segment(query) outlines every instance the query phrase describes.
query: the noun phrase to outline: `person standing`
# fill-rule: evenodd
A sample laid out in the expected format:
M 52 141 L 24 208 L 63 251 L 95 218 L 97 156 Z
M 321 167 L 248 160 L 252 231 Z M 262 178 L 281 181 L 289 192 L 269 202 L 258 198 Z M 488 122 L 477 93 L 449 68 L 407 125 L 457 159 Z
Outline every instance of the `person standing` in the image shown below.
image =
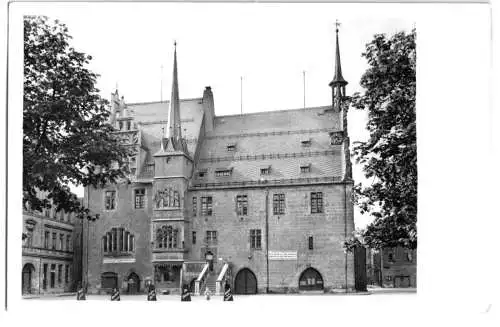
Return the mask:
M 207 286 L 205 292 L 206 300 L 209 301 L 211 297 L 211 293 L 208 287 Z

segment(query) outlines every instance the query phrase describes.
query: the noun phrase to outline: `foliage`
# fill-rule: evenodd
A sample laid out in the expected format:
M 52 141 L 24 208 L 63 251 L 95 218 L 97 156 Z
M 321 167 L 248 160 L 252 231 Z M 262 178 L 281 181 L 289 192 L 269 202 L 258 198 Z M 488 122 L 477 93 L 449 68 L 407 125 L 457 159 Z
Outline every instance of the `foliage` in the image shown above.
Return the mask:
M 417 245 L 416 219 L 417 215 L 417 157 L 415 101 L 416 89 L 416 50 L 415 43 L 416 33 L 413 29 L 410 33 L 400 32 L 391 37 L 381 34 L 375 35 L 373 40 L 366 45 L 366 52 L 361 55 L 367 59 L 369 67 L 362 77 L 360 83 L 364 90 L 362 94 L 358 93 L 353 95 L 351 103 L 355 108 L 368 111 L 368 122 L 366 127 L 370 135 L 368 141 L 355 143 L 353 147 L 356 162 L 363 165 L 363 172 L 371 185 L 365 186 L 357 184 L 354 189 L 354 198 L 362 213 L 369 213 L 375 218 L 360 235 L 345 242 L 346 249 L 361 241 L 365 246 L 376 248 L 402 246 L 415 249 Z
M 82 212 L 82 208 L 75 195 L 70 191 L 69 184 L 97 186 L 116 181 L 125 176 L 121 168 L 125 161 L 128 152 L 113 134 L 113 127 L 107 123 L 108 117 L 107 102 L 101 98 L 95 84 L 98 76 L 87 68 L 92 57 L 76 50 L 69 44 L 71 37 L 66 26 L 56 21 L 49 21 L 47 17 L 35 16 L 26 16 L 24 20 L 24 83 L 23 126 L 23 204 L 33 210 L 40 210 L 44 207 L 51 208 L 51 200 L 57 211 L 63 209 L 67 211 Z M 99 171 L 98 167 L 108 167 Z M 45 199 L 40 199 L 40 194 L 44 195 Z

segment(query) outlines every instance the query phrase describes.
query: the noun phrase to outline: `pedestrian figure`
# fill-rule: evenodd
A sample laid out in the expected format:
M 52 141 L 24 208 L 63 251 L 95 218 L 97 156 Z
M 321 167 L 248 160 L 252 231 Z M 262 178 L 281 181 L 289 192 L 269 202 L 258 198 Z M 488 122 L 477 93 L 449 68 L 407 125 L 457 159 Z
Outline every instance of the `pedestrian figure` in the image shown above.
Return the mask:
M 119 290 L 115 287 L 112 292 L 111 297 L 111 301 L 120 301 L 120 294 Z
M 147 300 L 150 301 L 157 301 L 155 286 L 152 284 L 149 285 Z
M 229 283 L 226 282 L 225 287 L 224 295 L 223 297 L 223 301 L 233 301 L 233 298 L 231 289 Z
M 84 289 L 81 285 L 81 283 L 78 283 L 77 290 L 77 300 L 86 300 L 86 293 Z
M 211 293 L 208 287 L 206 287 L 205 294 L 207 302 L 209 299 L 210 301 Z
M 184 284 L 182 289 L 181 300 L 182 301 L 191 301 L 191 298 L 189 290 L 186 284 Z

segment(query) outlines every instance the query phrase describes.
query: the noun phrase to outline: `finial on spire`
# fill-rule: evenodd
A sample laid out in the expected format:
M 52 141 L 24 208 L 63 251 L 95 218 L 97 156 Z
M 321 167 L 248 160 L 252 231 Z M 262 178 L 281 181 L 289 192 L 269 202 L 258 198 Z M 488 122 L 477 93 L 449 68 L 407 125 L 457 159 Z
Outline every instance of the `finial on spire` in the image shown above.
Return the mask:
M 338 20 L 337 18 L 335 23 L 336 29 L 336 38 L 335 59 L 335 66 L 334 77 L 331 83 L 330 82 L 330 86 L 332 86 L 336 84 L 344 85 L 349 84 L 345 80 L 342 75 L 341 64 L 340 56 L 339 43 L 338 28 L 341 24 Z

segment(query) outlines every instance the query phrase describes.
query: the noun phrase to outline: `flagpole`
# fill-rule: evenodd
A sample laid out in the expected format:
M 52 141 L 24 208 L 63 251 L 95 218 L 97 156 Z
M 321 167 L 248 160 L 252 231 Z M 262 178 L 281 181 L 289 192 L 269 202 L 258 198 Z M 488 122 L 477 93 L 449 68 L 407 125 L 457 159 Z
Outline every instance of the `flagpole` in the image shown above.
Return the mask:
M 306 96 L 305 89 L 306 91 L 305 84 L 305 73 L 306 73 L 304 69 L 303 74 L 303 107 L 305 110 L 306 104 Z

